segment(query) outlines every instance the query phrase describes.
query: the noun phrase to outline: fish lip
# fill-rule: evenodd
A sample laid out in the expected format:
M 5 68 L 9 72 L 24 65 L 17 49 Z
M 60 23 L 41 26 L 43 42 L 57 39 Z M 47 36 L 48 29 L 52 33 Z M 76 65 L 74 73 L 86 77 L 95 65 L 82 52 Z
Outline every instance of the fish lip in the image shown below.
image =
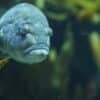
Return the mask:
M 35 47 L 33 46 L 35 45 L 31 46 L 25 49 L 24 52 L 25 55 L 30 54 L 30 52 L 38 50 L 44 50 L 48 52 L 49 52 L 49 46 L 47 45 L 42 46 L 44 47 Z
M 37 55 L 43 57 L 43 56 L 47 56 L 49 51 L 48 51 L 45 49 L 35 49 L 37 50 L 33 50 L 29 52 L 29 55 Z

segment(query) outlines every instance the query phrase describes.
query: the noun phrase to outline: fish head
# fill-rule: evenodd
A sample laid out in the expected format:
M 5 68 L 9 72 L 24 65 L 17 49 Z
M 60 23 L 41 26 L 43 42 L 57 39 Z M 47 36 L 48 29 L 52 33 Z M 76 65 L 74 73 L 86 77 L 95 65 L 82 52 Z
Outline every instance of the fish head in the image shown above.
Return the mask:
M 38 63 L 44 61 L 49 53 L 50 45 L 50 38 L 52 35 L 52 29 L 49 27 L 48 22 L 46 18 L 43 14 L 44 13 L 38 13 L 38 9 L 36 13 L 39 16 L 34 16 L 34 13 L 32 16 L 32 13 L 30 9 L 28 7 L 29 11 L 27 9 L 26 12 L 24 12 L 28 14 L 24 14 L 23 10 L 19 10 L 20 15 L 17 20 L 13 18 L 9 18 L 11 16 L 9 11 L 7 16 L 10 21 L 6 22 L 3 17 L 4 23 L 3 21 L 0 29 L 1 29 L 0 33 L 1 33 L 0 37 L 3 43 L 2 50 L 6 50 L 5 51 L 10 57 L 19 62 L 30 64 L 34 63 Z M 16 16 L 12 14 L 14 13 L 10 13 L 14 16 Z M 33 10 L 34 12 L 34 9 Z

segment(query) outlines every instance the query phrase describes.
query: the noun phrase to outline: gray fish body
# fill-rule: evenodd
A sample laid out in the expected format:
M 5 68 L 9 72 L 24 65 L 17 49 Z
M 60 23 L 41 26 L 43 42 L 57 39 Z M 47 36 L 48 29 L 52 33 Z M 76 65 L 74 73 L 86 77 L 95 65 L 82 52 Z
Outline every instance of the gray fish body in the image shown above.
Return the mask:
M 20 62 L 29 64 L 36 63 L 43 61 L 47 56 L 49 52 L 50 44 L 50 39 L 52 32 L 51 28 L 50 28 L 47 20 L 44 14 L 37 8 L 31 4 L 23 3 L 15 6 L 9 10 L 1 17 L 0 22 L 0 50 L 4 53 L 8 54 L 9 56 L 15 60 Z

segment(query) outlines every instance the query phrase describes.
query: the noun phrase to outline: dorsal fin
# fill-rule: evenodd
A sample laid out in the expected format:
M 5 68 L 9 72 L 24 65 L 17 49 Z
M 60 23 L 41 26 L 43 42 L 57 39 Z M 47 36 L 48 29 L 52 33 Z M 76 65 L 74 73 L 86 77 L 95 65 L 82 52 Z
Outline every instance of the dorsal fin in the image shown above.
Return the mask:
M 0 59 L 0 70 L 2 70 L 9 61 L 9 57 L 4 57 L 6 58 Z

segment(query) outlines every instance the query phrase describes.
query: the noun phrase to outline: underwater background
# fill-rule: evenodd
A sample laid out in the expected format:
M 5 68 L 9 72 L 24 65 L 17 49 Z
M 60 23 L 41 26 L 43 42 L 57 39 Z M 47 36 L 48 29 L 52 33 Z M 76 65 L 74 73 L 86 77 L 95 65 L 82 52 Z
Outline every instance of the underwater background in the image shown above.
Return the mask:
M 51 46 L 49 54 L 47 59 L 41 63 L 29 65 L 20 63 L 13 60 L 12 59 L 8 60 L 8 58 L 4 57 L 5 58 L 0 57 L 0 100 L 100 100 L 100 0 L 0 0 L 0 16 L 2 16 L 8 9 L 17 4 L 24 2 L 30 3 L 37 6 L 46 16 L 49 22 L 50 26 L 53 30 L 53 35 L 51 38 Z

